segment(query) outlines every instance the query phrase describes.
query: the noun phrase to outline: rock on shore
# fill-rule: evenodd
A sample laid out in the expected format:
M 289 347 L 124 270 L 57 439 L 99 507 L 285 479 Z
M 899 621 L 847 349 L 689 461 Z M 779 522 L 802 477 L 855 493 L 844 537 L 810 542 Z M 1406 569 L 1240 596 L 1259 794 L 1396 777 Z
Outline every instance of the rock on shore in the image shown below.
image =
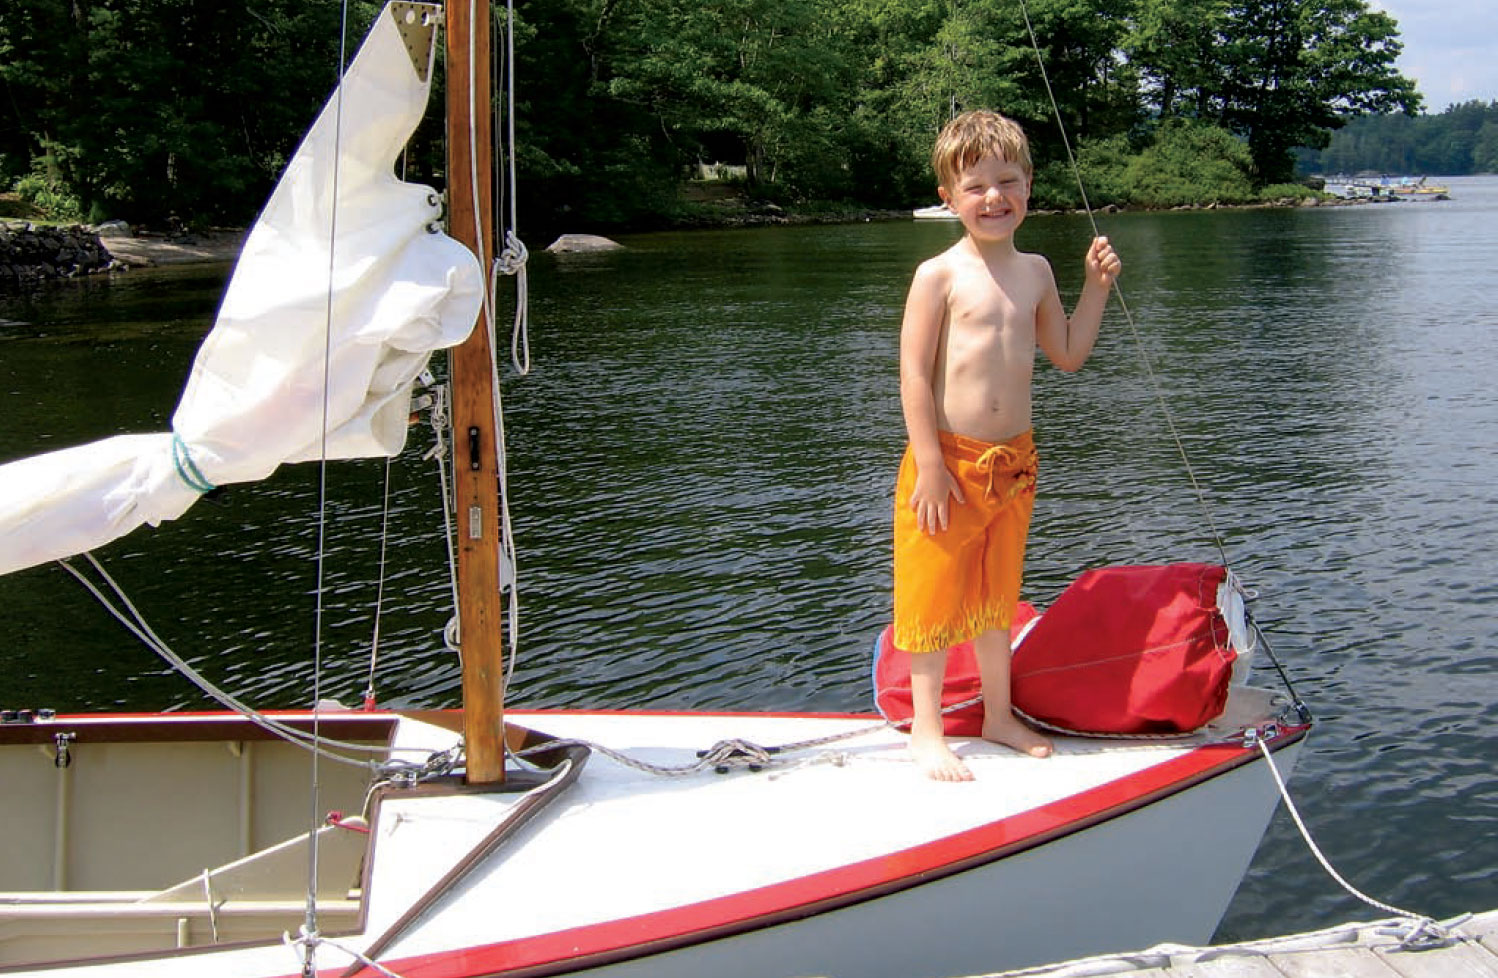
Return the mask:
M 616 250 L 624 247 L 618 243 L 605 237 L 588 234 L 563 234 L 554 241 L 546 250 L 552 253 L 595 252 Z
M 97 232 L 80 226 L 58 227 L 33 225 L 28 222 L 0 222 L 0 289 L 14 289 L 50 279 L 80 276 L 106 270 L 115 266 L 114 256 L 103 245 Z

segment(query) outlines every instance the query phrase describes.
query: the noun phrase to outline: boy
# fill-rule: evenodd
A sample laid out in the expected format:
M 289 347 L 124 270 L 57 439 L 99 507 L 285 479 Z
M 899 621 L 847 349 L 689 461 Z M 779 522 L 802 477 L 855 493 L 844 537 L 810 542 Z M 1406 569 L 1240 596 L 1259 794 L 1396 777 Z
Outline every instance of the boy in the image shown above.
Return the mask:
M 894 642 L 910 652 L 914 712 L 909 749 L 922 770 L 934 780 L 969 781 L 974 775 L 944 742 L 940 703 L 948 647 L 970 639 L 974 642 L 985 706 L 983 737 L 1036 757 L 1050 756 L 1051 743 L 1012 714 L 1009 695 L 1010 625 L 1018 594 L 1038 461 L 1031 433 L 1031 383 L 1036 345 L 1061 370 L 1080 369 L 1094 346 L 1111 285 L 1122 265 L 1105 237 L 1094 238 L 1085 260 L 1086 282 L 1070 320 L 1066 318 L 1047 259 L 1018 251 L 1012 237 L 1027 214 L 1032 169 L 1027 140 L 1015 122 L 993 112 L 975 110 L 953 119 L 939 135 L 932 154 L 941 198 L 959 217 L 966 233 L 957 244 L 918 267 L 907 298 L 900 341 L 900 396 L 909 440 L 897 479 L 894 539 Z

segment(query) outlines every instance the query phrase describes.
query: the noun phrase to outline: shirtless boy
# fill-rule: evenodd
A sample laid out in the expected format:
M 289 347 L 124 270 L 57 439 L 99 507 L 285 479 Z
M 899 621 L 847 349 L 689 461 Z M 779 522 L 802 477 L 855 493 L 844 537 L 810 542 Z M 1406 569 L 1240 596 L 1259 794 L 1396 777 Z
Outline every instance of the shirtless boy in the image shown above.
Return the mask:
M 1036 757 L 1050 756 L 1051 742 L 1016 718 L 1010 707 L 1010 627 L 1018 596 L 1038 460 L 1031 434 L 1031 384 L 1036 346 L 1062 371 L 1079 370 L 1094 346 L 1111 285 L 1122 269 L 1120 260 L 1104 236 L 1094 239 L 1085 258 L 1086 282 L 1070 319 L 1065 315 L 1047 259 L 1018 251 L 1012 237 L 1026 216 L 1033 172 L 1026 137 L 1014 122 L 993 112 L 975 110 L 951 120 L 936 141 L 932 157 L 942 200 L 959 216 L 966 233 L 957 244 L 919 266 L 910 287 L 901 330 L 899 387 L 909 442 L 899 472 L 895 509 L 894 642 L 911 653 L 913 716 L 909 750 L 926 775 L 942 781 L 972 780 L 973 774 L 944 741 L 940 704 L 948 647 L 973 640 L 985 707 L 982 737 Z

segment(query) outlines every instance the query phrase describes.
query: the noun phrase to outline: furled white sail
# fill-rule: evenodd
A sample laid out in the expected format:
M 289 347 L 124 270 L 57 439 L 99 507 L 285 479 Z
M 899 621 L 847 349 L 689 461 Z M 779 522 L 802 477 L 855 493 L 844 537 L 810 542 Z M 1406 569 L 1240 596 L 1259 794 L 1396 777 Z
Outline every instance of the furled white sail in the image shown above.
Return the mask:
M 173 420 L 173 433 L 121 436 L 0 466 L 0 573 L 92 549 L 146 524 L 179 517 L 209 486 L 263 479 L 285 461 L 394 455 L 404 443 L 412 384 L 433 351 L 463 341 L 478 318 L 484 277 L 472 253 L 434 229 L 441 205 L 434 191 L 396 179 L 394 162 L 424 113 L 429 89 L 431 46 L 410 54 L 406 40 L 421 37 L 419 15 L 397 5 L 387 8 L 294 157 L 244 246 L 214 327 L 201 348 Z

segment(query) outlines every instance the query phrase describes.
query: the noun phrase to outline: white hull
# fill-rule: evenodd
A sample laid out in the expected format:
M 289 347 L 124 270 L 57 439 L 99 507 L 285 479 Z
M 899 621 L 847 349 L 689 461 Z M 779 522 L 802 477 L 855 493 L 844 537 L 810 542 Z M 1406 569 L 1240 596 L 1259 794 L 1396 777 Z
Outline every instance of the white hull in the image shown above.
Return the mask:
M 929 782 L 904 759 L 902 737 L 884 729 L 807 752 L 767 771 L 660 778 L 594 755 L 571 785 L 375 956 L 404 978 L 515 973 L 677 976 L 886 975 L 896 978 L 974 974 L 1170 940 L 1198 944 L 1208 939 L 1252 856 L 1278 795 L 1261 756 L 1238 745 L 1132 746 L 1063 741 L 1056 758 L 1035 761 L 980 742 L 961 744 L 979 779 L 959 786 Z M 71 892 L 63 906 L 54 894 L 11 892 L 0 906 L 0 973 L 61 975 L 262 976 L 298 973 L 296 955 L 267 933 L 258 947 L 170 949 L 126 960 L 54 964 L 59 956 L 108 953 L 107 928 L 136 926 L 127 919 L 175 914 L 189 924 L 164 921 L 193 945 L 208 941 L 209 923 L 226 934 L 255 901 L 228 899 L 232 873 L 214 874 L 215 914 L 186 886 L 169 908 L 139 900 L 162 882 L 118 889 L 113 911 L 101 892 Z M 395 790 L 372 813 L 370 868 L 346 902 L 323 895 L 320 931 L 348 949 L 367 949 L 484 835 L 518 810 L 520 795 L 423 794 Z M 685 764 L 717 740 L 735 736 L 766 746 L 871 727 L 870 717 L 557 713 L 510 718 L 558 736 L 586 739 L 655 763 Z M 32 746 L 13 745 L 14 732 L 0 727 L 0 772 L 78 823 L 98 772 L 89 755 L 108 748 L 77 721 L 64 718 L 31 727 Z M 179 791 L 153 791 L 157 821 L 233 822 L 232 810 L 259 811 L 276 801 L 195 793 L 211 773 L 182 769 Z M 82 861 L 34 818 L 35 874 Z M 450 745 L 453 734 L 438 726 L 385 714 L 397 744 Z M 47 733 L 77 730 L 67 774 L 49 765 Z M 315 959 L 323 973 L 337 973 L 353 959 L 326 943 Z M 51 929 L 65 936 L 45 959 L 26 936 Z M 1301 730 L 1276 740 L 1283 771 L 1293 765 Z M 296 932 L 302 914 L 291 899 L 280 928 Z M 306 819 L 305 793 L 290 793 L 283 806 Z M 37 782 L 36 775 L 71 780 L 68 792 Z M 118 809 L 107 819 L 120 826 L 140 823 Z M 240 776 L 246 793 L 270 775 Z M 75 831 L 67 845 L 100 844 Z M 150 848 L 121 838 L 115 849 Z M 205 815 L 214 798 L 229 808 Z M 163 771 L 134 774 L 148 784 Z M 192 723 L 192 717 L 137 724 Z

